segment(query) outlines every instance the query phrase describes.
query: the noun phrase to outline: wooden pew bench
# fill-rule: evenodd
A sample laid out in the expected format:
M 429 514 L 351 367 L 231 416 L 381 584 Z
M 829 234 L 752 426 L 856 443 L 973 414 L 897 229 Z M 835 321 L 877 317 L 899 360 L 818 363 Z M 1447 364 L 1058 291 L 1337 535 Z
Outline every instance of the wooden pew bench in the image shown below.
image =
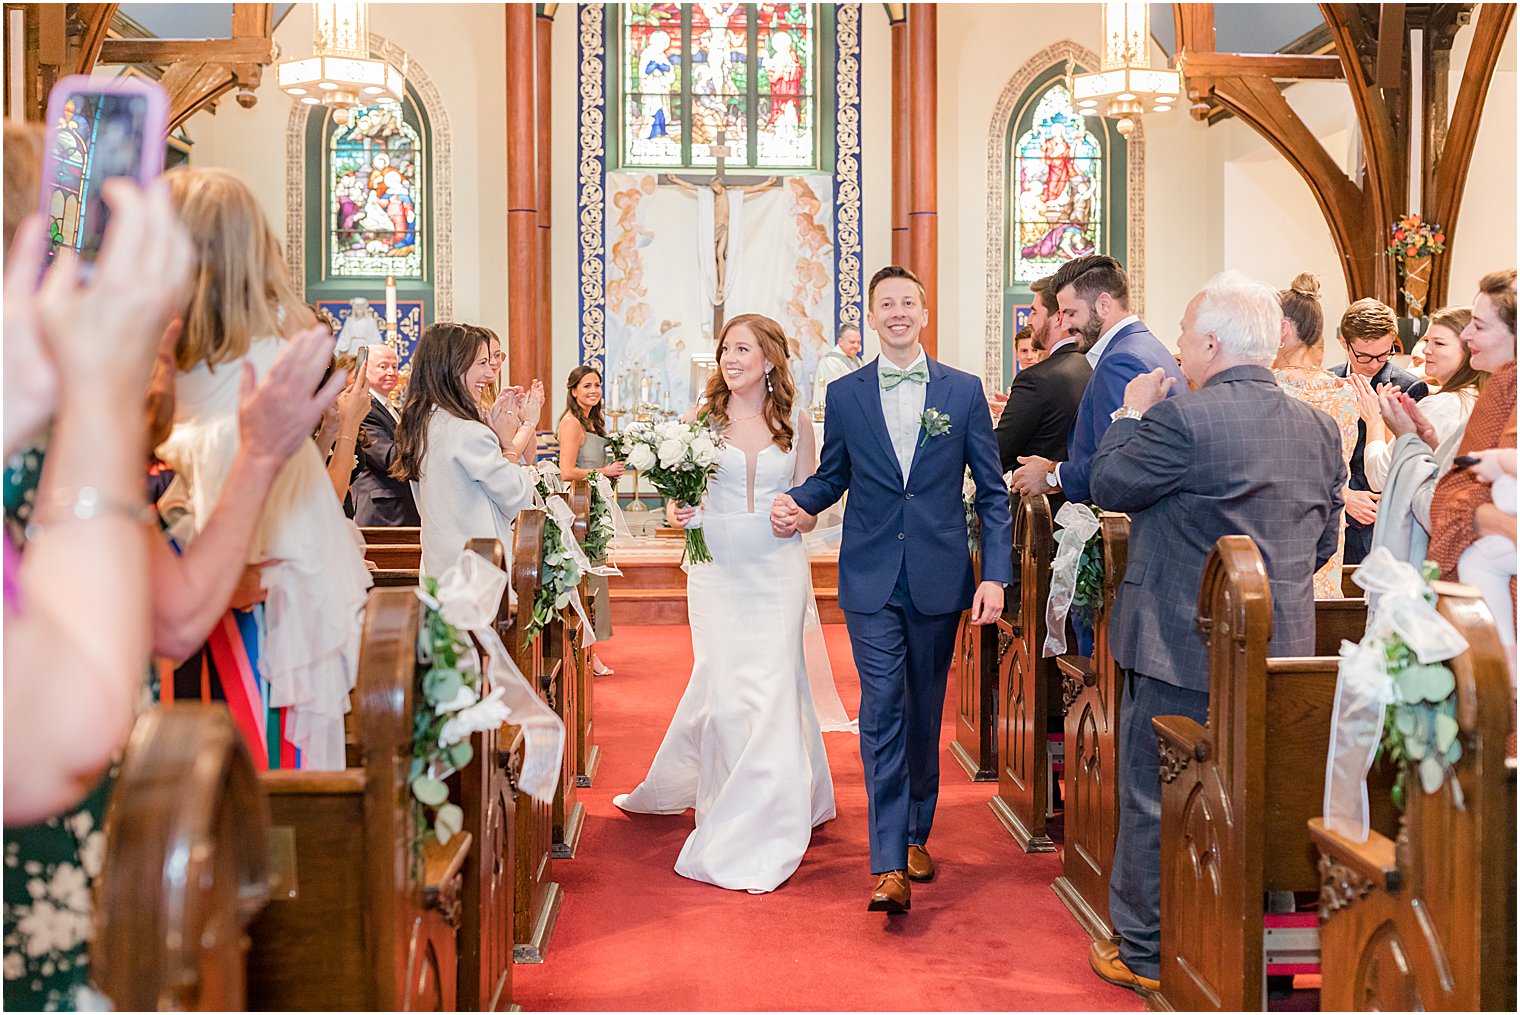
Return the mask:
M 595 742 L 595 673 L 590 659 L 592 652 L 588 649 L 578 654 L 576 717 L 576 786 L 589 789 L 599 766 L 601 754 L 600 747 Z M 578 541 L 585 547 L 590 524 L 591 486 L 588 480 L 581 479 L 571 482 L 567 499 L 576 517 L 575 534 Z M 590 575 L 584 575 L 579 586 L 579 595 L 594 626 L 599 616 L 599 611 L 610 610 L 610 603 L 603 601 L 603 597 L 594 593 Z M 591 560 L 592 565 L 603 565 L 605 561 Z
M 1322 977 L 1321 1006 L 1323 1010 L 1447 1010 L 1514 1011 L 1516 1006 L 1516 770 L 1513 758 L 1506 758 L 1506 740 L 1512 726 L 1513 707 L 1506 664 L 1492 619 L 1474 589 L 1437 582 L 1438 610 L 1467 640 L 1470 650 L 1450 663 L 1457 682 L 1457 716 L 1463 752 L 1454 769 L 1464 798 L 1460 807 L 1448 783 L 1430 796 L 1423 792 L 1413 766 L 1405 776 L 1406 808 L 1392 837 L 1373 831 L 1363 844 L 1327 829 L 1318 817 L 1308 823 L 1318 852 L 1321 881 L 1320 936 Z
M 445 846 L 429 840 L 419 853 L 414 851 L 415 821 L 407 778 L 410 761 L 420 602 L 410 589 L 382 589 L 372 592 L 366 611 L 354 707 L 361 767 L 332 772 L 284 770 L 261 773 L 259 779 L 269 798 L 274 879 L 271 901 L 252 926 L 248 968 L 248 1002 L 251 1010 L 452 1010 L 456 1007 L 457 951 L 462 881 L 472 842 L 468 834 L 455 835 Z
M 366 545 L 399 544 L 420 545 L 420 528 L 415 526 L 360 526 L 359 530 Z
M 246 1009 L 245 958 L 248 925 L 268 899 L 268 808 L 248 751 L 227 710 L 221 706 L 181 704 L 145 712 L 133 729 L 105 817 L 105 853 L 96 889 L 96 927 L 91 947 L 92 979 L 119 1011 L 146 1010 L 213 1011 Z
M 1053 660 L 1041 654 L 1046 634 L 1045 610 L 1049 592 L 1054 545 L 1053 522 L 1046 496 L 1023 497 L 1013 508 L 1013 556 L 1019 575 L 1019 609 L 1013 617 L 1007 611 L 997 624 L 994 664 L 999 697 L 998 724 L 998 786 L 989 806 L 1025 853 L 1053 852 L 1056 848 L 1047 831 L 1047 809 L 1050 798 L 1049 735 L 1051 727 L 1061 716 L 1060 675 Z
M 1271 592 L 1261 554 L 1247 536 L 1223 536 L 1205 566 L 1198 608 L 1199 623 L 1210 650 L 1210 708 L 1207 728 L 1180 715 L 1155 718 L 1161 756 L 1162 804 L 1161 855 L 1161 992 L 1153 1001 L 1160 1008 L 1203 1011 L 1264 1010 L 1264 902 L 1267 892 L 1318 893 L 1320 882 L 1306 821 L 1321 812 L 1325 767 L 1339 659 L 1333 655 L 1298 658 L 1267 658 L 1273 620 Z M 1376 829 L 1393 830 L 1389 767 L 1374 766 L 1370 784 Z M 1356 606 L 1332 599 L 1323 607 L 1324 627 L 1316 640 L 1346 633 Z
M 956 712 L 955 735 L 948 748 L 950 756 L 974 782 L 994 782 L 998 779 L 997 758 L 997 628 L 993 625 L 971 625 L 969 610 L 962 612 L 953 662 L 956 690 Z M 981 573 L 980 550 L 972 549 L 973 580 L 979 584 Z M 1005 603 L 1005 616 L 1016 613 L 1019 607 L 1011 595 Z

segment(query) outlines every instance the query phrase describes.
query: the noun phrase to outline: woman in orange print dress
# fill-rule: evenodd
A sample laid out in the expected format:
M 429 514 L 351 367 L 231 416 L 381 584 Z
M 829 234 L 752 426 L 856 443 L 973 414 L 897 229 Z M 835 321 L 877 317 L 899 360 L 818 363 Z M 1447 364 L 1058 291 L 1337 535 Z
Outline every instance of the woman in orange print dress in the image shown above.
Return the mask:
M 1333 418 L 1341 435 L 1343 456 L 1349 463 L 1358 438 L 1358 415 L 1355 395 L 1343 381 L 1323 369 L 1323 318 L 1319 297 L 1320 283 L 1314 274 L 1304 273 L 1297 276 L 1288 288 L 1279 293 L 1283 313 L 1282 336 L 1278 355 L 1273 365 L 1277 382 L 1286 393 L 1323 411 Z M 1342 545 L 1331 559 L 1314 576 L 1315 599 L 1339 598 L 1343 596 L 1341 579 L 1344 533 L 1343 518 Z

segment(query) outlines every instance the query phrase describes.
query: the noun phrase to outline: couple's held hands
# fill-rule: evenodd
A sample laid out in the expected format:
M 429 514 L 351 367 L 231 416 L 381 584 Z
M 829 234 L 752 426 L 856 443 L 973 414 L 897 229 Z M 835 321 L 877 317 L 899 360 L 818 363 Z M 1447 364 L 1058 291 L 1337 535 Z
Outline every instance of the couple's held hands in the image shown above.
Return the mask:
M 779 538 L 789 538 L 797 533 L 804 514 L 801 509 L 789 494 L 784 493 L 777 496 L 771 507 L 770 517 L 773 534 Z
M 1013 471 L 1010 481 L 1010 489 L 1022 495 L 1032 496 L 1051 493 L 1055 488 L 1050 485 L 1048 478 L 1051 474 L 1055 463 L 1043 457 L 1030 455 L 1017 457 L 1019 467 Z
M 1003 613 L 1004 608 L 1005 590 L 999 583 L 991 581 L 983 581 L 978 586 L 971 609 L 970 623 L 978 627 L 995 623 Z
M 1343 492 L 1345 509 L 1345 513 L 1359 523 L 1366 525 L 1374 524 L 1376 520 L 1378 502 L 1381 494 L 1369 491 L 1347 489 Z

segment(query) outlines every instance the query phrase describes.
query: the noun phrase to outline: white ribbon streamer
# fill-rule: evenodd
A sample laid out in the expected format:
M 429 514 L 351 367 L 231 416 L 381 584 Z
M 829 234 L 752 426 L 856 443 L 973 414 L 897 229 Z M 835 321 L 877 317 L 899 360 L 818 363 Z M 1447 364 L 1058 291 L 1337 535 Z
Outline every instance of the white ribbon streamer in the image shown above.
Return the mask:
M 1098 517 L 1087 505 L 1068 501 L 1057 513 L 1055 522 L 1060 528 L 1058 544 L 1052 563 L 1052 577 L 1047 606 L 1047 634 L 1042 650 L 1043 657 L 1051 657 L 1066 652 L 1066 621 L 1075 592 L 1076 578 L 1083 550 L 1087 542 L 1100 528 Z
M 1353 581 L 1368 592 L 1368 624 L 1361 643 L 1342 642 L 1326 772 L 1323 810 L 1325 826 L 1357 842 L 1366 841 L 1370 830 L 1370 806 L 1366 778 L 1380 742 L 1387 706 L 1397 700 L 1396 684 L 1387 669 L 1386 642 L 1394 634 L 1412 650 L 1421 664 L 1441 662 L 1459 656 L 1469 646 L 1461 635 L 1425 597 L 1429 587 L 1415 567 L 1397 558 L 1387 547 L 1377 546 L 1356 570 Z
M 539 802 L 552 802 L 559 779 L 564 749 L 565 726 L 516 665 L 495 629 L 495 621 L 510 578 L 481 555 L 464 549 L 455 564 L 438 579 L 437 609 L 450 624 L 473 635 L 486 649 L 481 705 L 497 701 L 508 708 L 512 723 L 524 731 L 525 748 L 518 786 Z M 418 596 L 426 603 L 430 598 L 419 588 Z
M 600 575 L 620 574 L 615 568 L 593 567 L 573 534 L 574 512 L 559 494 L 547 499 L 545 506 L 548 513 L 558 526 L 561 538 L 566 551 L 580 567 L 583 574 L 588 573 Z M 592 623 L 579 595 L 578 587 L 571 587 L 570 592 L 570 605 L 582 621 L 582 646 L 593 645 L 597 640 Z
M 617 500 L 615 489 L 609 479 L 598 471 L 596 475 L 595 488 L 602 499 L 608 506 L 610 516 L 613 526 L 613 536 L 609 543 L 609 554 L 612 566 L 616 567 L 615 551 L 618 546 L 625 545 L 633 540 L 633 536 Z

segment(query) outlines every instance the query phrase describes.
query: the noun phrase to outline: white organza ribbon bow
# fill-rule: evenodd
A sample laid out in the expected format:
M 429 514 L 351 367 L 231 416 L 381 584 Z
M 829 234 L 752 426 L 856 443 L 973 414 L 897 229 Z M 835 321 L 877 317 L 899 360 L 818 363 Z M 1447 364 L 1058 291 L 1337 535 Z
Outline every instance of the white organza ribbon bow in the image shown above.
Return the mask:
M 627 524 L 625 516 L 618 503 L 615 488 L 606 476 L 597 472 L 595 485 L 598 492 L 608 506 L 615 534 L 609 545 L 609 550 L 632 540 L 633 536 Z
M 545 508 L 558 526 L 566 551 L 579 566 L 583 574 L 604 575 L 621 575 L 615 567 L 603 566 L 593 566 L 574 535 L 575 514 L 563 497 L 556 494 L 546 499 Z M 582 622 L 582 646 L 594 644 L 596 639 L 593 625 L 580 598 L 578 588 L 571 588 L 570 593 L 570 604 Z
M 486 655 L 482 699 L 455 713 L 445 725 L 442 737 L 456 743 L 475 731 L 496 728 L 508 718 L 524 732 L 525 750 L 518 786 L 536 800 L 551 803 L 559 779 L 565 733 L 563 723 L 518 668 L 495 630 L 495 620 L 509 580 L 506 573 L 475 552 L 464 550 L 454 565 L 438 579 L 438 595 L 433 601 L 419 588 L 418 596 L 436 607 L 448 623 L 473 635 L 484 646 Z M 531 609 L 531 603 L 518 607 Z
M 1057 512 L 1055 522 L 1060 528 L 1059 540 L 1052 564 L 1052 576 L 1047 606 L 1047 634 L 1042 650 L 1043 657 L 1052 657 L 1063 653 L 1067 650 L 1066 635 L 1066 621 L 1075 592 L 1076 578 L 1083 550 L 1087 542 L 1100 528 L 1098 517 L 1087 505 L 1068 501 Z
M 1398 697 L 1394 682 L 1387 668 L 1386 642 L 1390 635 L 1397 635 L 1424 665 L 1454 658 L 1468 648 L 1465 638 L 1425 599 L 1429 587 L 1415 567 L 1395 557 L 1386 547 L 1378 546 L 1357 569 L 1353 581 L 1368 592 L 1368 624 L 1361 643 L 1342 642 L 1326 774 L 1323 811 L 1325 826 L 1356 841 L 1366 841 L 1370 827 L 1370 805 L 1365 780 L 1380 742 L 1386 708 Z

